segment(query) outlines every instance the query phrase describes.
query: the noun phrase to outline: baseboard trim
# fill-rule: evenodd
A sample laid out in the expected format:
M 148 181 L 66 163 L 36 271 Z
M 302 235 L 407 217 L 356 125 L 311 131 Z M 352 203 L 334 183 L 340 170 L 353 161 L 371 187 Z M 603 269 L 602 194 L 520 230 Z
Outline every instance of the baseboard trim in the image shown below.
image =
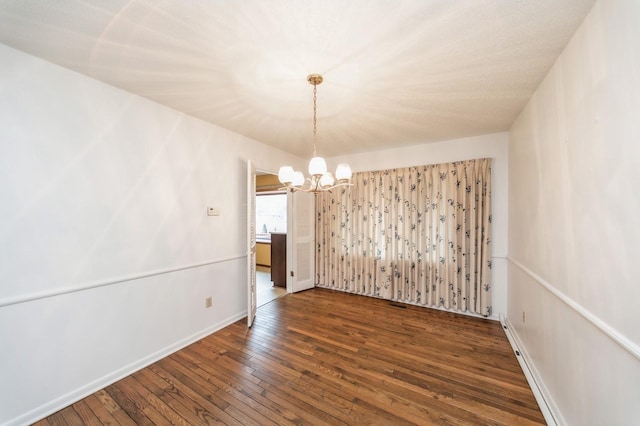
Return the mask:
M 495 321 L 501 321 L 499 315 L 495 313 L 489 316 L 484 316 L 473 312 L 456 309 L 447 308 L 440 306 L 432 306 L 409 302 L 400 300 L 392 299 L 366 294 L 344 290 L 345 289 L 333 288 L 315 283 L 314 287 L 356 295 L 365 297 L 369 297 L 382 300 L 386 300 L 390 302 L 399 303 L 430 309 L 457 314 L 480 319 L 485 319 Z
M 512 325 L 508 319 L 501 317 L 500 321 L 506 336 L 523 371 L 545 420 L 549 426 L 566 425 L 544 384 L 529 355 Z
M 55 399 L 22 415 L 8 421 L 5 426 L 32 424 L 120 380 L 189 345 L 196 342 L 209 335 L 245 317 L 248 314 L 244 311 L 198 332 L 141 359 L 117 370 L 112 373 L 91 382 L 77 389 Z

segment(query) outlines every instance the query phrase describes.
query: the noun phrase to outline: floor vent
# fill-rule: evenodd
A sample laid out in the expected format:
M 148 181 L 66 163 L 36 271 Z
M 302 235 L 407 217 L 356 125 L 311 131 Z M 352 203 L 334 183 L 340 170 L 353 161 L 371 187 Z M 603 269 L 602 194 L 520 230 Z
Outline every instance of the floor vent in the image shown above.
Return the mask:
M 402 309 L 406 309 L 406 306 L 401 304 L 391 302 L 390 304 L 389 302 L 389 306 Z

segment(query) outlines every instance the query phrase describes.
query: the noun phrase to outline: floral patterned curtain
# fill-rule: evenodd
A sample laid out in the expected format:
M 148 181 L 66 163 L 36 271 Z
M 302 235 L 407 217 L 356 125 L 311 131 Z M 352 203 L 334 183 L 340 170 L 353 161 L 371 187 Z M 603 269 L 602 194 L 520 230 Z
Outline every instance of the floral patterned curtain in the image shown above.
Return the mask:
M 491 159 L 478 159 L 453 163 L 369 172 L 356 173 L 352 180 L 353 186 L 318 195 L 316 201 L 317 218 L 316 223 L 317 254 L 316 259 L 316 286 L 408 303 L 474 313 L 491 316 Z

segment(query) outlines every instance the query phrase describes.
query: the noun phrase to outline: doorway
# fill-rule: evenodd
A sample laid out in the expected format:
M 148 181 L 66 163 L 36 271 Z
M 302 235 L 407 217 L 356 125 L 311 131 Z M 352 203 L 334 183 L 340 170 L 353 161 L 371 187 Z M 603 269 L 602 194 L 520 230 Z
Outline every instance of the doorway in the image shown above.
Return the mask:
M 256 177 L 256 290 L 257 307 L 261 306 L 287 293 L 285 272 L 286 268 L 287 201 L 287 192 L 278 190 L 281 186 L 277 176 L 271 174 L 257 172 Z

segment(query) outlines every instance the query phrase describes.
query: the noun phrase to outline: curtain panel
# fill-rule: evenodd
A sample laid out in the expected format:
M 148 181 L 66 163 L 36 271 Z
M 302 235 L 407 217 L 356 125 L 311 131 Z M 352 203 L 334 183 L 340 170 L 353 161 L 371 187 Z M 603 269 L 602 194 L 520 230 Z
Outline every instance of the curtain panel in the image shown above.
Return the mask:
M 407 303 L 474 313 L 486 316 L 491 316 L 491 159 L 477 159 L 444 164 L 368 172 L 355 173 L 352 179 L 353 186 L 316 195 L 316 286 Z

